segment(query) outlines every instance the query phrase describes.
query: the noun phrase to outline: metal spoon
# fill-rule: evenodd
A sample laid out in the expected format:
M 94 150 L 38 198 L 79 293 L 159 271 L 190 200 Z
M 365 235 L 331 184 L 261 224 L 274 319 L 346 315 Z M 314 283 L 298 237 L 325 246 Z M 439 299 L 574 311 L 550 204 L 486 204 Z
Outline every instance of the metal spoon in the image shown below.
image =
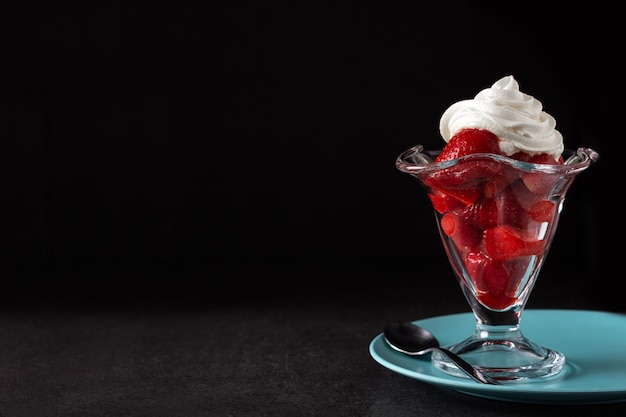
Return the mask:
M 408 355 L 417 356 L 434 351 L 438 351 L 445 355 L 466 374 L 473 379 L 481 383 L 499 385 L 499 382 L 484 374 L 454 353 L 440 346 L 439 342 L 434 335 L 427 330 L 415 324 L 409 322 L 393 321 L 386 324 L 384 328 L 384 339 L 391 348 Z

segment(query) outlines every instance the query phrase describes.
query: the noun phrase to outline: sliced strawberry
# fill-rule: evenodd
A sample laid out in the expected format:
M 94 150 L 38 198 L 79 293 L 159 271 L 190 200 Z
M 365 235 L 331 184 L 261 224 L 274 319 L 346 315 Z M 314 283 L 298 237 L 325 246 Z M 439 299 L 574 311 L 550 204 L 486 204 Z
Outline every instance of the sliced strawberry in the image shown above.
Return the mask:
M 489 179 L 498 176 L 502 169 L 501 165 L 491 160 L 475 160 L 462 162 L 434 174 L 425 181 L 427 185 L 452 196 L 468 205 L 473 203 L 483 192 L 483 184 Z M 439 155 L 435 158 L 435 162 L 440 162 L 456 159 L 470 154 L 483 153 L 500 154 L 498 137 L 489 131 L 481 129 L 469 128 L 457 132 L 446 145 Z
M 509 275 L 509 282 L 505 291 L 506 295 L 513 297 L 519 296 L 520 292 L 520 285 L 524 282 L 525 278 L 529 272 L 528 269 L 531 262 L 531 257 L 527 256 L 523 256 L 504 261 L 503 264 Z M 537 264 L 536 260 L 534 264 Z
M 428 194 L 431 200 L 433 206 L 436 211 L 442 214 L 448 212 L 452 212 L 463 209 L 467 205 L 460 199 L 458 199 L 451 195 L 446 194 L 442 191 L 431 189 Z
M 483 159 L 477 160 L 470 160 L 460 161 L 448 168 L 443 169 L 429 176 L 425 181 L 427 185 L 444 191 L 455 190 L 463 190 L 470 189 L 482 193 L 483 184 L 487 181 L 501 173 L 503 168 L 498 162 L 488 159 Z
M 506 308 L 513 304 L 517 299 L 507 294 L 507 290 L 510 285 L 510 279 L 509 272 L 501 261 L 494 260 L 482 253 L 476 252 L 469 252 L 465 259 L 465 263 L 467 271 L 475 285 L 477 290 L 477 297 L 480 302 L 489 308 L 498 310 Z
M 498 209 L 499 217 L 499 225 L 509 225 L 518 228 L 526 228 L 530 221 L 530 217 L 518 199 L 518 194 L 515 187 L 508 187 L 494 198 Z
M 528 189 L 532 192 L 539 195 L 546 195 L 560 177 L 556 175 L 537 172 L 531 173 L 523 173 L 522 180 Z M 544 153 L 532 155 L 528 161 L 529 163 L 539 164 L 558 165 L 559 164 L 551 155 Z M 562 164 L 562 158 L 560 160 Z
M 449 160 L 456 159 L 466 155 L 478 153 L 485 153 L 500 154 L 499 143 L 498 137 L 491 132 L 487 130 L 472 128 L 467 128 L 456 133 L 448 142 L 440 154 L 436 157 L 435 162 L 439 162 Z
M 506 260 L 521 256 L 537 255 L 541 254 L 545 246 L 544 240 L 524 240 L 519 231 L 509 226 L 498 226 L 486 230 L 484 234 L 484 241 L 486 252 L 489 256 L 497 260 Z
M 541 200 L 531 205 L 528 212 L 532 219 L 538 222 L 552 222 L 555 216 L 557 207 L 555 203 L 547 200 Z
M 481 278 L 482 282 L 481 284 L 492 297 L 502 297 L 505 293 L 507 286 L 508 288 L 509 276 L 501 261 L 490 260 L 490 262 L 486 263 Z
M 423 181 L 424 183 L 432 189 L 438 190 L 455 198 L 461 201 L 467 205 L 476 201 L 483 193 L 484 183 L 492 178 L 498 177 L 502 171 L 502 166 L 496 162 L 491 160 L 472 160 L 460 162 L 451 167 L 436 172 Z
M 486 181 L 483 185 L 483 195 L 487 198 L 494 198 L 498 194 L 503 191 L 506 187 L 512 183 L 515 178 L 511 179 L 504 175 L 498 175 Z
M 547 153 L 538 153 L 540 154 L 535 154 L 531 156 L 528 162 L 535 164 L 562 164 L 563 162 L 562 157 L 558 160 L 560 161 L 555 160 L 553 156 Z
M 495 295 L 491 293 L 485 293 L 477 296 L 478 300 L 484 305 L 489 308 L 493 310 L 504 310 L 511 306 L 517 302 L 517 298 L 508 296 L 505 294 L 499 295 Z
M 515 181 L 511 184 L 509 192 L 513 193 L 519 204 L 526 209 L 538 201 L 544 198 L 544 196 L 538 195 L 529 190 L 524 183 L 520 177 L 517 181 Z
M 440 224 L 442 231 L 451 238 L 459 252 L 463 253 L 478 246 L 482 239 L 482 231 L 472 226 L 457 215 L 452 213 L 446 213 L 441 219 Z
M 562 156 L 557 160 L 554 159 L 553 156 L 547 153 L 531 154 L 520 151 L 510 156 L 514 159 L 524 162 L 527 162 L 537 164 L 563 164 L 563 160 Z
M 482 184 L 493 177 L 500 174 L 503 168 L 498 162 L 487 159 L 482 159 L 478 160 L 463 161 L 456 164 L 449 168 L 444 169 L 432 175 L 429 179 L 440 187 L 453 187 L 468 188 L 479 184 L 482 192 Z
M 483 253 L 479 252 L 469 252 L 465 259 L 465 263 L 467 270 L 479 293 L 483 293 L 490 292 L 495 295 L 500 295 L 504 293 L 508 285 L 508 273 L 502 262 L 491 259 Z
M 525 162 L 529 162 L 532 155 L 525 152 L 520 151 L 510 156 L 510 158 L 520 161 Z
M 483 191 L 478 187 L 464 188 L 443 188 L 440 190 L 445 190 L 444 192 L 455 199 L 462 202 L 465 206 L 473 203 L 479 198 Z
M 554 185 L 557 176 L 548 174 L 535 172 L 536 173 L 527 173 L 523 174 L 522 179 L 527 188 L 533 193 L 543 195 L 549 191 Z M 518 160 L 535 164 L 556 165 L 563 164 L 563 160 L 562 156 L 556 161 L 553 156 L 547 153 L 531 154 L 533 155 L 523 152 L 518 152 L 511 156 L 511 158 Z
M 522 180 L 527 189 L 537 195 L 544 196 L 549 193 L 552 188 L 554 187 L 560 176 L 556 174 L 551 174 L 535 172 L 532 173 L 528 172 L 522 175 Z
M 498 223 L 498 207 L 495 201 L 490 198 L 480 197 L 476 202 L 466 207 L 460 214 L 466 222 L 479 229 L 484 230 L 496 226 Z

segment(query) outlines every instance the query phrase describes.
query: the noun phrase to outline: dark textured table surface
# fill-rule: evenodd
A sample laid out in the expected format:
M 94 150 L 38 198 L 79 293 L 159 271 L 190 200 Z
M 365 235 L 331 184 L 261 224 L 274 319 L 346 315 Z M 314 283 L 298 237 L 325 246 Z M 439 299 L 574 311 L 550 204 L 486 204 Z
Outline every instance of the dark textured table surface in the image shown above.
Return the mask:
M 393 373 L 373 360 L 368 351 L 370 341 L 380 333 L 385 322 L 394 319 L 415 319 L 444 314 L 470 311 L 449 274 L 428 284 L 410 285 L 398 294 L 392 284 L 407 272 L 382 266 L 368 269 L 376 278 L 369 284 L 353 284 L 363 271 L 347 267 L 341 270 L 356 280 L 310 279 L 315 270 L 300 274 L 302 281 L 289 283 L 290 272 L 282 270 L 284 281 L 271 286 L 236 280 L 236 276 L 222 275 L 226 285 L 192 293 L 155 285 L 120 296 L 123 291 L 101 291 L 103 298 L 87 297 L 86 289 L 71 291 L 60 283 L 50 286 L 49 297 L 29 298 L 27 285 L 12 289 L 12 299 L 0 313 L 0 416 L 376 416 L 550 416 L 580 412 L 605 416 L 626 414 L 626 403 L 577 406 L 525 404 L 483 399 L 449 391 Z M 549 277 L 549 267 L 535 289 L 527 308 L 558 308 L 616 310 L 615 305 L 604 305 L 575 280 L 568 291 L 555 298 L 558 287 Z M 191 287 L 194 281 L 172 271 L 145 275 L 162 283 L 169 274 L 172 281 Z M 92 281 L 93 288 L 106 274 L 72 272 Z M 123 274 L 118 273 L 110 282 L 124 283 Z

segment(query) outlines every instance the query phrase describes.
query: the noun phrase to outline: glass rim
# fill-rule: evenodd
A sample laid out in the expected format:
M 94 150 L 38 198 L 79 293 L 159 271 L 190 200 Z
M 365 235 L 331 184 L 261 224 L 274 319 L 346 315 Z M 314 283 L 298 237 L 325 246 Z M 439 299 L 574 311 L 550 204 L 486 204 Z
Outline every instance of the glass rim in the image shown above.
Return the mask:
M 576 173 L 589 167 L 591 163 L 596 162 L 599 158 L 599 154 L 593 149 L 586 147 L 580 147 L 576 149 L 565 149 L 562 154 L 564 160 L 564 164 L 543 164 L 533 163 L 517 160 L 503 155 L 488 153 L 478 153 L 464 156 L 459 158 L 438 162 L 434 162 L 435 157 L 440 153 L 442 149 L 426 151 L 423 146 L 418 144 L 402 152 L 396 159 L 396 166 L 400 171 L 413 174 L 421 172 L 426 173 L 453 167 L 463 162 L 485 160 L 497 161 L 501 163 L 509 165 L 513 168 L 530 172 L 540 172 L 550 174 L 561 174 Z

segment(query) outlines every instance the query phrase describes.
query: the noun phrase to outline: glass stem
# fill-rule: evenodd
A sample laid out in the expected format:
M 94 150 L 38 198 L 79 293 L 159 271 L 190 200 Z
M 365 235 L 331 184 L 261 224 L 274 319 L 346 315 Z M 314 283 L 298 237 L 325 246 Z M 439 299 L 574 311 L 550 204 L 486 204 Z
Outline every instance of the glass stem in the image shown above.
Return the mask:
M 519 323 L 511 325 L 488 325 L 477 323 L 474 333 L 474 337 L 484 340 L 516 340 L 524 337 L 520 329 Z

